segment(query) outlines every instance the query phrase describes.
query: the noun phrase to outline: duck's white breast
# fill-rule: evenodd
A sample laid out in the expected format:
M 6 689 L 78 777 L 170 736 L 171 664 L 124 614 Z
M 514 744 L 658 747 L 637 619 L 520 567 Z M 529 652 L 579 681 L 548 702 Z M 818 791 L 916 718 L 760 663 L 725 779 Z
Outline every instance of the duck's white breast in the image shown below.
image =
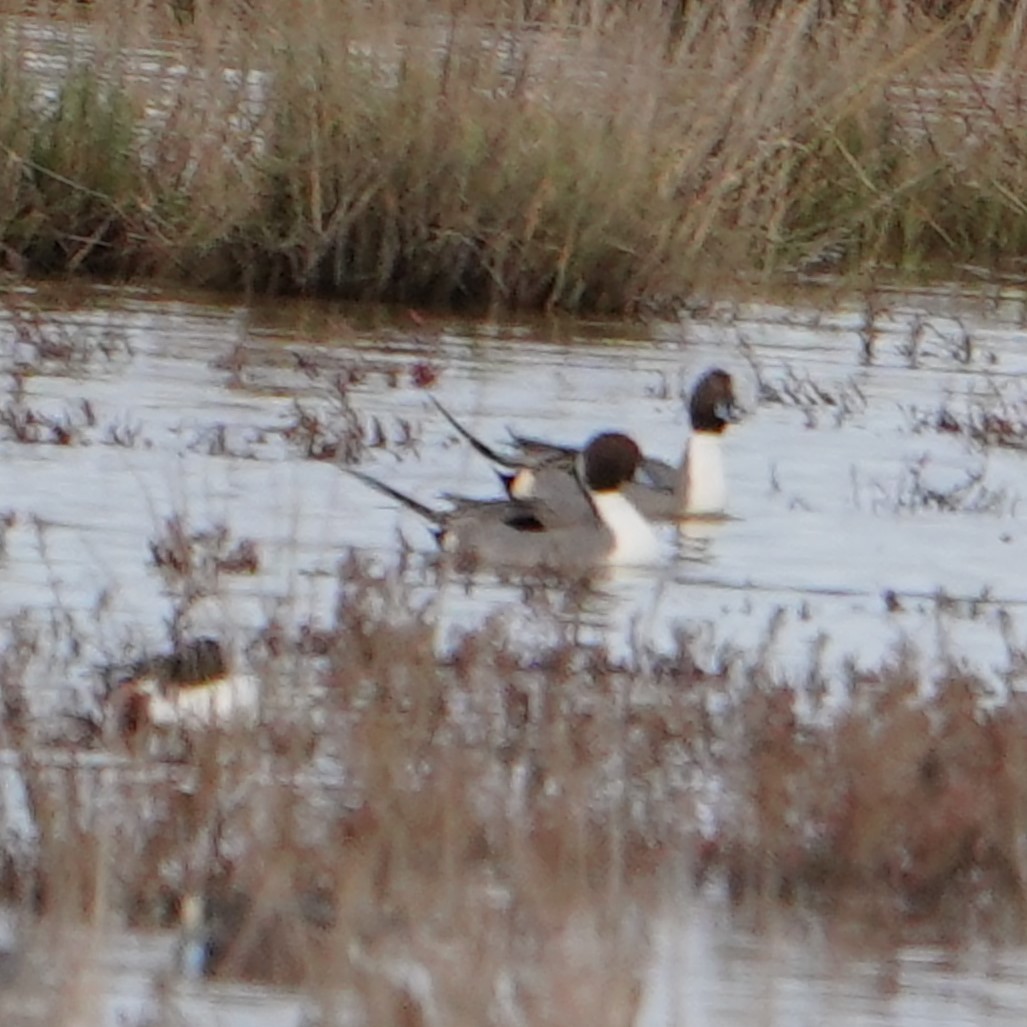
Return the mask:
M 260 690 L 259 682 L 255 677 L 245 674 L 232 674 L 207 683 L 177 687 L 169 686 L 149 699 L 149 716 L 151 723 L 158 726 L 196 728 L 217 725 L 225 726 L 236 723 L 256 721 L 259 710 Z
M 608 562 L 615 564 L 646 564 L 656 562 L 662 553 L 659 539 L 651 524 L 625 496 L 618 492 L 594 493 L 593 499 L 598 514 L 613 536 L 613 546 L 607 558 Z
M 683 513 L 690 516 L 717 515 L 724 513 L 727 502 L 727 488 L 722 457 L 721 436 L 699 431 L 690 437 L 686 451 L 683 469 L 683 494 L 684 498 Z

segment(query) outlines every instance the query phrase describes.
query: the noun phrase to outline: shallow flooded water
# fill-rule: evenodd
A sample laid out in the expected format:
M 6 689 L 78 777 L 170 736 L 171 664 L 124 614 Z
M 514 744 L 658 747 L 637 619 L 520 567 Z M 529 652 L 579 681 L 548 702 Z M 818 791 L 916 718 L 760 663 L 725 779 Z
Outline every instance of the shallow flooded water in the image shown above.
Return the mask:
M 704 1027 L 722 1024 L 798 1025 L 841 1024 L 907 1025 L 928 1024 L 1013 1024 L 1021 1021 L 1026 982 L 1022 949 L 1000 952 L 970 949 L 956 953 L 930 948 L 908 948 L 887 957 L 847 952 L 832 945 L 830 939 L 797 931 L 792 926 L 778 925 L 757 933 L 733 928 L 706 909 L 687 923 L 664 925 L 657 947 L 657 955 L 637 1022 L 646 1027 L 665 1025 Z
M 497 484 L 490 466 L 456 437 L 427 399 L 429 392 L 488 442 L 503 442 L 507 426 L 577 444 L 598 428 L 626 429 L 653 455 L 677 461 L 688 431 L 681 395 L 700 372 L 716 364 L 732 372 L 749 414 L 726 438 L 731 520 L 667 533 L 665 566 L 613 576 L 589 612 L 590 630 L 617 650 L 668 645 L 679 628 L 697 635 L 709 655 L 764 646 L 781 674 L 801 675 L 815 662 L 831 687 L 846 660 L 873 667 L 905 638 L 928 667 L 954 660 L 991 680 L 997 696 L 1023 687 L 1025 513 L 1020 494 L 1024 477 L 1023 296 L 944 291 L 876 296 L 875 306 L 813 294 L 791 306 L 725 302 L 671 324 L 473 321 L 300 302 L 229 304 L 129 290 L 27 290 L 9 294 L 0 326 L 4 392 L 0 404 L 5 488 L 0 616 L 73 623 L 84 651 L 60 681 L 41 670 L 36 695 L 96 694 L 95 665 L 125 649 L 162 646 L 181 597 L 155 566 L 154 550 L 181 528 L 227 553 L 248 539 L 257 558 L 242 571 L 212 571 L 209 594 L 190 598 L 188 630 L 215 633 L 239 647 L 272 617 L 291 625 L 331 623 L 339 558 L 352 547 L 392 563 L 401 542 L 430 554 L 434 542 L 424 523 L 340 470 L 345 458 L 433 506 L 442 490 L 491 496 Z M 903 952 L 881 961 L 834 958 L 821 938 L 747 931 L 719 922 L 712 908 L 659 926 L 637 1021 L 642 1024 L 1012 1022 L 1027 996 L 1017 953 Z M 484 575 L 470 591 L 458 580 L 432 600 L 442 646 L 499 609 L 530 644 L 534 625 L 517 626 L 521 590 Z M 229 989 L 228 1010 L 245 1000 Z
M 652 454 L 676 462 L 689 432 L 681 395 L 699 372 L 718 364 L 733 372 L 749 415 L 725 439 L 731 518 L 723 524 L 685 526 L 681 540 L 667 529 L 668 560 L 660 572 L 620 574 L 606 584 L 613 601 L 597 614 L 597 627 L 615 647 L 626 637 L 659 647 L 683 621 L 708 633 L 710 644 L 755 645 L 775 623 L 772 651 L 788 666 L 827 632 L 825 659 L 875 662 L 904 636 L 929 655 L 955 654 L 1000 672 L 1006 647 L 997 626 L 1017 623 L 1024 601 L 1023 450 L 977 443 L 938 419 L 968 424 L 984 410 L 1013 426 L 1027 415 L 1019 378 L 1027 357 L 1020 341 L 1020 299 L 986 305 L 979 297 L 896 296 L 875 316 L 872 361 L 865 360 L 865 310 L 728 305 L 674 325 L 430 323 L 302 304 L 239 308 L 98 291 L 73 304 L 26 296 L 41 321 L 33 327 L 23 311 L 5 319 L 5 463 L 8 480 L 4 612 L 50 608 L 56 598 L 66 612 L 91 617 L 100 601 L 111 624 L 151 642 L 162 638 L 170 600 L 151 561 L 150 545 L 175 517 L 192 531 L 225 528 L 231 541 L 253 540 L 261 556 L 256 574 L 222 576 L 223 593 L 194 627 L 247 630 L 276 607 L 299 619 L 326 617 L 337 559 L 350 546 L 392 558 L 402 536 L 417 551 L 435 548 L 426 524 L 326 461 L 306 459 L 308 450 L 336 446 L 335 464 L 350 460 L 431 506 L 443 491 L 494 496 L 498 484 L 488 463 L 459 440 L 427 400 L 429 391 L 487 441 L 502 444 L 507 426 L 579 444 L 598 428 L 626 429 Z M 463 623 L 509 601 L 511 593 L 485 580 L 469 601 L 458 587 L 439 613 Z
M 848 950 L 820 934 L 782 923 L 755 931 L 732 923 L 730 913 L 710 903 L 654 925 L 654 959 L 643 979 L 633 1023 L 638 1027 L 724 1027 L 839 1024 L 908 1027 L 920 1024 L 969 1025 L 1020 1025 L 1027 982 L 1023 949 L 995 950 L 969 946 L 955 952 L 930 948 L 908 948 L 883 956 Z M 104 984 L 91 999 L 92 1024 L 110 1026 L 159 1022 L 216 1023 L 225 1027 L 295 1027 L 318 1022 L 326 1007 L 335 1009 L 336 1023 L 361 1022 L 343 996 L 333 1003 L 274 989 L 230 982 L 178 980 L 168 972 L 173 963 L 175 938 L 166 934 L 82 935 L 62 940 L 62 944 L 88 947 L 87 967 L 94 980 Z M 37 987 L 46 977 L 45 965 L 39 965 L 36 982 L 4 1008 L 7 1015 L 38 1016 L 52 1008 Z

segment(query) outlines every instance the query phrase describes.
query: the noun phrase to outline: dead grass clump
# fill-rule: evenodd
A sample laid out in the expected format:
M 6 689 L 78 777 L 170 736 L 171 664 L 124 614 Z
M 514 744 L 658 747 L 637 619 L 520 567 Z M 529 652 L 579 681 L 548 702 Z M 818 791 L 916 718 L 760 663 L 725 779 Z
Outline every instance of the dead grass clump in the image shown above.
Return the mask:
M 0 434 L 10 440 L 23 445 L 75 446 L 88 444 L 97 438 L 102 444 L 131 448 L 141 440 L 141 429 L 139 425 L 115 420 L 107 423 L 100 432 L 97 413 L 87 398 L 52 413 L 29 403 L 28 377 L 20 371 L 11 374 L 8 394 L 0 400 Z
M 1019 256 L 1027 239 L 1020 112 L 1025 88 L 1017 61 L 1023 30 L 1014 5 L 886 5 L 877 0 L 837 5 L 810 0 L 792 4 L 540 5 L 529 11 L 483 0 L 446 13 L 412 2 L 380 11 L 346 0 L 283 21 L 279 4 L 208 5 L 195 17 L 172 23 L 161 5 L 75 8 L 75 28 L 85 40 L 44 103 L 30 72 L 35 36 L 11 31 L 0 116 L 9 212 L 0 216 L 0 238 L 9 262 L 30 270 L 162 275 L 234 288 L 313 292 L 411 303 L 619 311 L 675 306 L 696 287 L 742 276 L 776 279 L 825 267 L 875 275 L 881 264 L 913 272 L 975 260 L 993 265 Z M 151 56 L 144 74 L 137 70 L 141 46 Z M 50 26 L 67 29 L 55 8 Z
M 987 393 L 970 395 L 959 408 L 949 400 L 931 410 L 908 409 L 907 416 L 911 430 L 915 433 L 931 432 L 962 437 L 973 445 L 982 449 L 997 448 L 1019 450 L 1027 449 L 1027 401 L 1021 396 L 1011 396 L 993 387 Z
M 352 406 L 346 389 L 338 389 L 335 394 L 337 401 L 320 415 L 307 409 L 296 400 L 293 405 L 295 419 L 280 430 L 284 438 L 298 447 L 306 458 L 353 464 L 360 461 L 369 446 L 383 444 L 384 436 L 379 420 L 373 421 L 369 430 Z
M 1022 935 L 1025 925 L 1025 869 L 1020 851 L 1027 766 L 1022 740 L 1027 709 L 1017 700 L 986 710 L 991 691 L 971 673 L 952 665 L 926 693 L 908 657 L 903 656 L 872 674 L 853 674 L 851 705 L 826 727 L 812 728 L 796 714 L 796 694 L 787 688 L 746 696 L 737 708 L 747 727 L 738 766 L 727 773 L 737 814 L 717 842 L 712 861 L 725 872 L 736 897 L 803 902 L 884 932 L 885 938 L 955 940 L 975 931 L 999 938 Z
M 19 157 L 23 169 L 11 198 L 18 215 L 10 224 L 10 243 L 33 269 L 44 272 L 87 270 L 97 273 L 119 272 L 130 266 L 125 256 L 140 249 L 134 243 L 146 221 L 137 212 L 145 195 L 141 158 L 135 138 L 139 117 L 121 84 L 84 65 L 74 68 L 60 84 L 54 102 L 37 109 L 23 84 L 17 91 L 23 105 L 3 112 L 12 118 L 23 117 L 31 135 L 25 139 L 25 129 L 11 122 L 0 126 L 6 148 Z
M 229 530 L 224 524 L 207 529 L 190 530 L 187 524 L 176 514 L 165 521 L 160 535 L 150 542 L 151 563 L 169 580 L 181 585 L 186 594 L 197 596 L 214 594 L 219 574 L 253 574 L 259 567 L 259 554 L 252 539 L 242 539 L 233 544 Z
M 71 766 L 59 766 L 40 756 L 40 743 L 51 740 L 39 728 L 37 710 L 25 685 L 32 667 L 41 663 L 60 673 L 67 668 L 68 653 L 54 639 L 52 630 L 37 629 L 23 618 L 10 623 L 0 654 L 0 745 L 12 758 L 14 781 L 8 776 L 2 809 L 5 821 L 5 858 L 0 886 L 5 901 L 32 910 L 34 914 L 78 923 L 100 915 L 103 904 L 105 841 L 95 813 L 87 813 L 91 783 Z
M 746 656 L 683 628 L 672 652 L 617 659 L 587 635 L 591 596 L 532 582 L 523 589 L 520 616 L 535 619 L 533 645 L 501 615 L 440 645 L 435 597 L 441 583 L 432 567 L 409 559 L 388 571 L 355 556 L 340 564 L 335 617 L 329 625 L 293 633 L 274 622 L 246 650 L 262 684 L 260 721 L 245 730 L 196 731 L 171 759 L 151 748 L 98 760 L 100 740 L 53 742 L 54 715 L 42 716 L 26 683 L 41 659 L 75 660 L 81 627 L 12 630 L 0 657 L 1 737 L 25 791 L 30 844 L 3 865 L 5 894 L 30 910 L 56 910 L 70 922 L 94 919 L 146 927 L 179 925 L 181 962 L 219 975 L 302 987 L 329 1023 L 345 1009 L 372 1023 L 625 1023 L 635 1016 L 647 954 L 647 922 L 685 879 L 723 882 L 736 901 L 799 905 L 883 930 L 885 938 L 965 938 L 975 929 L 1008 937 L 1027 926 L 1022 810 L 1027 792 L 1027 707 L 1016 697 L 1001 699 L 968 669 L 954 665 L 925 682 L 910 649 L 875 670 L 849 672 L 847 704 L 828 711 L 824 673 L 815 656 L 801 681 L 781 681 L 768 667 L 776 620 L 763 647 Z
M 1016 505 L 1006 491 L 993 489 L 985 484 L 985 473 L 983 469 L 965 471 L 959 480 L 942 485 L 930 481 L 930 459 L 925 456 L 908 463 L 896 485 L 894 494 L 890 501 L 891 510 L 904 512 L 937 511 L 943 512 L 1001 514 Z
M 1001 516 L 1014 514 L 1019 499 L 1006 488 L 993 488 L 987 484 L 986 468 L 981 467 L 962 470 L 957 476 L 950 468 L 939 465 L 928 454 L 907 458 L 897 477 L 864 481 L 854 471 L 852 477 L 854 500 L 861 506 L 866 500 L 873 511 L 894 514 L 913 514 L 932 512 Z M 869 496 L 865 501 L 863 491 L 868 485 Z
M 63 414 L 48 414 L 34 409 L 27 404 L 23 380 L 19 375 L 13 379 L 11 393 L 0 408 L 0 428 L 10 440 L 23 444 L 46 444 L 66 446 L 79 444 L 82 440 L 83 421 L 88 422 L 91 413 L 87 407 L 82 407 L 80 417 L 74 419 L 66 410 Z
M 801 375 L 788 366 L 773 380 L 757 359 L 749 340 L 741 338 L 740 350 L 752 369 L 756 379 L 758 403 L 771 405 L 792 406 L 803 412 L 807 428 L 817 428 L 825 413 L 829 413 L 837 428 L 851 417 L 864 411 L 867 405 L 866 398 L 854 377 L 838 385 L 830 385 L 814 381 L 808 373 Z
M 53 739 L 41 747 L 38 719 L 20 713 L 28 664 L 12 662 L 8 724 L 24 725 L 3 738 L 19 755 L 20 774 L 36 793 L 28 814 L 44 818 L 27 863 L 12 868 L 11 896 L 29 893 L 52 909 L 51 888 L 70 893 L 73 881 L 89 882 L 94 890 L 61 906 L 69 924 L 99 915 L 139 927 L 174 926 L 185 910 L 201 909 L 199 925 L 182 929 L 183 951 L 197 945 L 208 973 L 301 986 L 333 1008 L 360 1009 L 368 1022 L 491 1023 L 502 1005 L 527 1022 L 562 1023 L 571 1012 L 597 1023 L 623 1023 L 637 1004 L 645 933 L 639 909 L 669 865 L 678 810 L 660 807 L 656 788 L 662 773 L 650 739 L 667 735 L 642 714 L 625 735 L 620 710 L 631 684 L 602 653 L 581 655 L 565 641 L 528 658 L 505 638 L 499 619 L 439 660 L 430 602 L 415 600 L 408 584 L 359 560 L 342 566 L 337 620 L 310 645 L 310 631 L 293 639 L 274 627 L 249 653 L 262 678 L 266 704 L 259 729 L 194 735 L 173 762 L 138 750 L 94 776 L 74 758 L 82 743 L 62 745 L 67 772 L 54 772 Z M 618 789 L 626 763 L 639 778 Z M 63 879 L 76 852 L 75 876 Z
M 43 372 L 71 374 L 83 371 L 94 359 L 102 357 L 107 362 L 132 353 L 123 332 L 63 318 L 50 311 L 43 311 L 32 300 L 13 292 L 0 296 L 0 308 L 7 328 L 3 338 L 4 346 L 2 353 L 5 369 L 13 374 L 27 376 Z
M 302 77 L 283 66 L 273 94 L 265 188 L 272 197 L 271 216 L 250 227 L 258 250 L 269 255 L 260 273 L 262 282 L 289 281 L 315 291 L 419 303 L 615 309 L 629 305 L 653 246 L 664 248 L 646 234 L 656 220 L 637 216 L 647 203 L 673 224 L 678 218 L 677 203 L 660 181 L 663 155 L 653 150 L 652 124 L 628 126 L 626 111 L 611 108 L 603 118 L 571 116 L 559 99 L 559 84 L 547 102 L 527 95 L 518 87 L 518 63 L 526 71 L 530 57 L 518 53 L 512 70 L 503 51 L 484 48 L 481 28 L 468 20 L 434 43 L 425 37 L 400 40 L 405 53 L 394 74 L 364 65 L 344 50 L 327 53 L 320 42 Z M 619 154 L 616 163 L 607 159 L 612 144 Z
M 358 411 L 351 400 L 351 385 L 362 380 L 364 371 L 352 368 L 348 373 L 336 375 L 327 388 L 327 401 L 315 409 L 294 400 L 292 421 L 276 430 L 307 459 L 330 461 L 350 465 L 360 463 L 370 449 L 383 449 L 399 456 L 406 453 L 417 453 L 421 440 L 420 427 L 406 418 L 396 417 L 388 428 L 379 416 L 363 417 Z M 419 364 L 411 368 L 411 378 L 416 382 Z M 425 381 L 435 381 L 433 372 Z

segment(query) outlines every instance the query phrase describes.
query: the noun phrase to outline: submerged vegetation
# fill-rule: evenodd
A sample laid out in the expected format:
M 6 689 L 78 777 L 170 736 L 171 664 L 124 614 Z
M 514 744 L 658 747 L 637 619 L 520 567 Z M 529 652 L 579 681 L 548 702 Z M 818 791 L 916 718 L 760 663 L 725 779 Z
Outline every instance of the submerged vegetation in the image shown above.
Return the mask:
M 6 1 L 0 47 L 0 250 L 10 270 L 160 278 L 232 288 L 306 292 L 407 302 L 612 311 L 673 307 L 697 290 L 738 279 L 778 282 L 824 268 L 872 279 L 882 267 L 918 275 L 973 262 L 1016 269 L 1027 241 L 1022 78 L 1023 4 L 853 2 L 589 4 L 473 2 L 452 7 L 414 0 L 373 8 L 354 0 L 306 5 L 298 18 L 278 0 L 167 5 L 146 2 L 40 5 Z

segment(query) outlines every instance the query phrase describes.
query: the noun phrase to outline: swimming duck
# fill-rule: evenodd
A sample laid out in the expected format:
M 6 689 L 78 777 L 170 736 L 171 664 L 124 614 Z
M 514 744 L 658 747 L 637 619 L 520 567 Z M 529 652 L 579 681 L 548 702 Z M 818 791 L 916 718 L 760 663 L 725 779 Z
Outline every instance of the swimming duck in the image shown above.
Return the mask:
M 252 723 L 256 719 L 259 705 L 259 684 L 254 677 L 230 671 L 222 646 L 215 638 L 203 637 L 178 644 L 171 652 L 143 658 L 125 667 L 106 668 L 105 674 L 108 682 L 107 702 L 114 715 L 118 733 L 127 740 L 148 728 L 180 728 L 191 730 L 217 726 L 226 727 L 242 722 Z
M 575 459 L 573 473 L 564 475 L 580 495 L 575 518 L 570 518 L 544 498 L 518 498 L 487 501 L 457 500 L 450 510 L 438 511 L 427 506 L 371 476 L 350 469 L 355 477 L 412 509 L 435 526 L 435 537 L 441 549 L 466 561 L 497 566 L 585 571 L 604 565 L 649 564 L 659 559 L 662 546 L 652 526 L 622 491 L 635 473 L 642 456 L 638 447 L 626 434 L 607 432 L 594 436 Z
M 721 439 L 728 425 L 737 421 L 740 415 L 730 374 L 717 367 L 703 374 L 693 388 L 688 406 L 692 429 L 678 468 L 658 459 L 642 456 L 631 481 L 627 482 L 623 492 L 645 518 L 653 520 L 724 516 L 727 499 L 727 483 L 723 465 Z M 573 520 L 581 516 L 583 494 L 570 475 L 578 452 L 576 448 L 514 433 L 515 456 L 504 456 L 477 438 L 432 397 L 434 403 L 446 419 L 475 449 L 506 470 L 499 473 L 511 499 L 542 499 L 550 506 L 551 518 Z

